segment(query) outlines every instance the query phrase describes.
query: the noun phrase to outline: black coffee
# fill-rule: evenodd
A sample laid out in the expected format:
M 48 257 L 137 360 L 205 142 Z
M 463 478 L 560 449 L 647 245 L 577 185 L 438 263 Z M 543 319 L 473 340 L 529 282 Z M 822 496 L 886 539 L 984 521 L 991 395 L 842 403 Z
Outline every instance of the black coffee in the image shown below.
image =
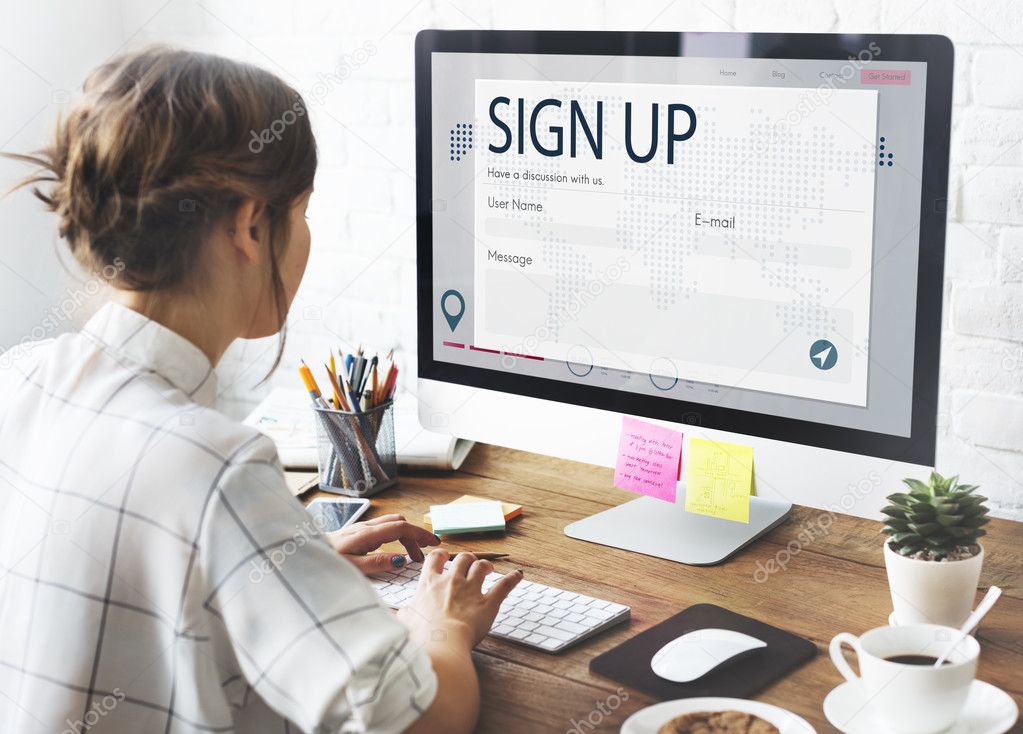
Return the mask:
M 923 666 L 933 666 L 937 660 L 937 657 L 924 655 L 907 654 L 905 655 L 897 655 L 884 658 L 887 661 L 900 664 Z M 942 664 L 948 664 L 947 660 Z

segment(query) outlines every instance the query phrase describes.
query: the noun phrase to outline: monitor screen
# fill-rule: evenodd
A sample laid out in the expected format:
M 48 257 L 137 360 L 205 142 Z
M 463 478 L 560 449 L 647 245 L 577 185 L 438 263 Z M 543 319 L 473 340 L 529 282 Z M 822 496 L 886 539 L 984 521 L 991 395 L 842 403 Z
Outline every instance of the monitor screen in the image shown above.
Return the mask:
M 431 358 L 435 364 L 471 368 L 482 386 L 504 389 L 501 375 L 525 375 L 561 386 L 569 401 L 580 386 L 603 389 L 605 407 L 623 410 L 631 401 L 678 405 L 674 420 L 703 423 L 701 405 L 906 438 L 912 433 L 927 75 L 927 62 L 883 60 L 875 43 L 850 58 L 749 58 L 748 49 L 724 55 L 662 56 L 549 53 L 435 52 L 431 54 Z

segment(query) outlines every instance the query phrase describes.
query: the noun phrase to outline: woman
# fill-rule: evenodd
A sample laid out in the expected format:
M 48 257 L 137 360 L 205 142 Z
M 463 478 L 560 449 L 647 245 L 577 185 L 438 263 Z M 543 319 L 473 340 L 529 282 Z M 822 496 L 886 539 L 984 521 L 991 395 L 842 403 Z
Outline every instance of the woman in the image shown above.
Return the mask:
M 405 560 L 374 551 L 383 543 L 400 539 L 412 560 L 423 561 L 421 547 L 438 543 L 435 536 L 394 514 L 361 524 L 328 539 L 309 529 L 309 515 L 289 494 L 272 442 L 210 408 L 217 394 L 214 367 L 232 341 L 279 333 L 306 266 L 311 237 L 304 217 L 316 168 L 315 144 L 301 97 L 283 82 L 259 68 L 204 54 L 152 48 L 105 64 L 86 82 L 84 98 L 59 126 L 53 146 L 36 156 L 17 156 L 41 169 L 26 182 L 59 218 L 59 232 L 79 262 L 112 284 L 114 296 L 80 332 L 14 350 L 4 358 L 0 389 L 0 732 L 373 731 L 471 731 L 480 697 L 469 650 L 482 639 L 521 572 L 507 575 L 485 595 L 480 588 L 492 565 L 462 554 L 445 570 L 446 553 L 437 549 L 427 556 L 415 600 L 396 615 L 382 607 L 364 576 Z

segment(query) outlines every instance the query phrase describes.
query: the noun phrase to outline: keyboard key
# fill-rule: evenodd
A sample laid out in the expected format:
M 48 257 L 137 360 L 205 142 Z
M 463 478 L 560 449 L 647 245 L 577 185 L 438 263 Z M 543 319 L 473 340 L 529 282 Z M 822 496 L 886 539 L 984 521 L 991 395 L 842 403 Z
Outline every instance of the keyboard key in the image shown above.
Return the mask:
M 528 631 L 516 629 L 510 632 L 508 636 L 514 639 L 520 640 L 524 640 L 532 634 Z
M 539 644 L 546 641 L 545 637 L 539 634 L 533 634 L 525 639 L 526 642 L 532 644 Z
M 574 634 L 581 634 L 589 629 L 585 626 L 563 620 L 557 623 L 557 629 L 565 630 L 566 632 Z
M 536 631 L 536 632 L 545 636 L 565 641 L 572 639 L 575 635 L 573 633 L 553 627 L 545 626 L 540 626 Z
M 550 651 L 559 648 L 564 642 L 551 638 L 550 638 L 538 644 L 543 649 Z
M 514 628 L 507 625 L 499 625 L 491 628 L 491 633 L 499 635 L 507 635 L 511 633 Z

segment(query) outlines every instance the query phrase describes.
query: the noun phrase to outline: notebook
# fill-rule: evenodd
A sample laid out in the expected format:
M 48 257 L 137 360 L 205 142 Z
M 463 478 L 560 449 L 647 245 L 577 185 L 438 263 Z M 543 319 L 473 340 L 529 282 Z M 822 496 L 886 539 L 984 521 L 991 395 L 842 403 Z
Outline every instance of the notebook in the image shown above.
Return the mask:
M 703 697 L 722 697 L 749 698 L 777 679 L 814 657 L 818 653 L 814 643 L 787 631 L 711 604 L 696 604 L 592 660 L 590 666 L 591 671 L 635 688 L 660 699 Z M 722 665 L 701 678 L 687 683 L 676 683 L 657 676 L 651 669 L 651 659 L 664 645 L 685 633 L 705 628 L 720 628 L 745 633 L 766 642 L 767 646 L 746 657 L 740 657 Z

